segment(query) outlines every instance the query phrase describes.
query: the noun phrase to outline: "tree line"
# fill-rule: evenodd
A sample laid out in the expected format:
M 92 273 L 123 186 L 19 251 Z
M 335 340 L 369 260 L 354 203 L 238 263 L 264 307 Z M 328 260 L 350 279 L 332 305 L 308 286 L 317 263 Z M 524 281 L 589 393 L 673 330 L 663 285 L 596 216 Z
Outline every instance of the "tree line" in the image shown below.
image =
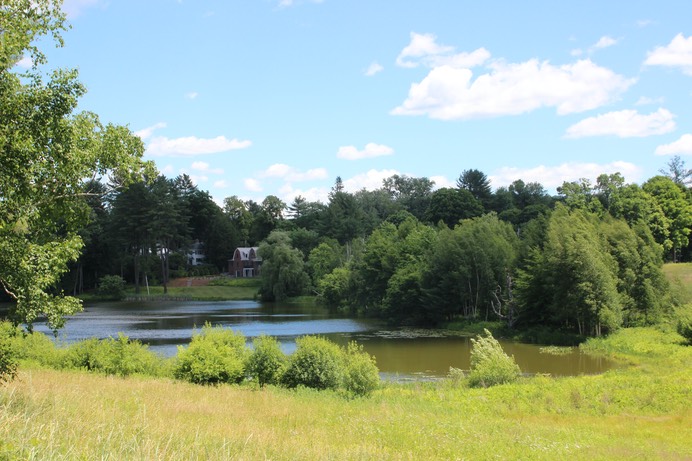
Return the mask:
M 564 183 L 552 197 L 541 184 L 518 181 L 493 191 L 486 174 L 476 169 L 463 170 L 454 188 L 435 189 L 431 179 L 395 175 L 385 179 L 380 189 L 346 192 L 338 177 L 326 203 L 296 197 L 289 206 L 271 194 L 260 203 L 228 196 L 221 207 L 183 175 L 170 180 L 161 175 L 131 184 L 92 203 L 92 222 L 82 233 L 86 249 L 63 282 L 66 287 L 95 287 L 101 275 L 119 274 L 138 287 L 146 276 L 149 283 L 166 284 L 171 276 L 224 272 L 236 246 L 257 246 L 263 260 L 261 298 L 270 302 L 300 295 L 315 295 L 325 306 L 388 319 L 396 323 L 435 324 L 460 318 L 506 321 L 508 326 L 548 325 L 584 334 L 598 334 L 622 326 L 657 322 L 672 302 L 661 270 L 662 262 L 691 259 L 692 193 L 685 182 L 692 176 L 678 157 L 669 162 L 669 171 L 640 184 L 627 184 L 619 173 L 599 176 L 594 185 L 586 180 Z M 192 242 L 200 242 L 206 253 L 207 266 L 191 267 L 185 253 Z

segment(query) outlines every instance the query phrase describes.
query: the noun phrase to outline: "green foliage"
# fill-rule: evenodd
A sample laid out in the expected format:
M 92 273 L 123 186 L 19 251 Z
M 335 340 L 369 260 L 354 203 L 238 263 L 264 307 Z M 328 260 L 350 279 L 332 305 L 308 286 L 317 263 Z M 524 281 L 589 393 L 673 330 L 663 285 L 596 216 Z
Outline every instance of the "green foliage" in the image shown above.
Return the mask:
M 351 271 L 347 268 L 336 268 L 330 273 L 323 276 L 320 281 L 317 288 L 319 293 L 318 298 L 319 302 L 329 308 L 345 308 L 349 298 L 350 290 Z
M 13 380 L 16 376 L 18 364 L 10 339 L 0 335 L 0 384 Z
M 66 28 L 58 0 L 38 0 L 34 2 L 22 1 L 4 2 L 0 12 L 2 23 L 2 46 L 0 50 L 0 151 L 0 234 L 0 283 L 14 302 L 10 315 L 15 324 L 26 324 L 29 331 L 39 315 L 45 314 L 50 328 L 57 329 L 63 325 L 65 316 L 82 308 L 78 300 L 66 297 L 53 289 L 71 262 L 76 260 L 83 245 L 78 232 L 86 223 L 90 211 L 83 196 L 88 180 L 112 175 L 113 183 L 121 184 L 140 174 L 145 165 L 140 161 L 144 150 L 142 141 L 123 126 L 103 125 L 94 113 L 73 113 L 86 90 L 78 80 L 76 70 L 56 70 L 46 79 L 39 67 L 47 60 L 34 44 L 43 36 L 52 36 L 59 46 L 63 44 L 60 34 Z M 19 75 L 13 71 L 14 64 L 25 54 L 32 54 L 35 66 Z
M 677 310 L 677 323 L 676 327 L 678 334 L 684 338 L 689 345 L 692 345 L 692 304 L 689 304 Z
M 485 330 L 485 337 L 479 335 L 476 339 L 471 339 L 472 345 L 470 362 L 469 385 L 473 387 L 488 387 L 500 384 L 504 384 L 513 382 L 517 380 L 520 374 L 520 370 L 513 358 L 504 353 L 501 346 L 488 330 Z
M 292 388 L 302 386 L 318 389 L 337 389 L 342 386 L 345 372 L 345 358 L 342 349 L 337 345 L 322 337 L 310 336 L 304 336 L 296 340 L 297 349 L 289 358 L 287 368 L 281 379 L 282 384 Z
M 208 285 L 213 286 L 241 287 L 250 288 L 259 288 L 261 285 L 261 279 L 257 278 L 241 278 L 219 277 L 221 278 L 216 278 L 210 281 Z
M 301 295 L 306 291 L 309 285 L 309 277 L 305 271 L 302 253 L 291 246 L 291 242 L 287 233 L 282 231 L 274 231 L 269 236 L 259 247 L 258 254 L 263 258 L 262 273 L 262 285 L 259 293 L 264 301 L 282 301 L 289 297 Z
M 241 383 L 245 376 L 245 363 L 248 352 L 246 348 L 244 336 L 240 333 L 219 327 L 213 327 L 207 323 L 200 332 L 194 332 L 189 347 L 179 346 L 177 357 L 173 372 L 176 378 L 199 384 Z
M 93 338 L 78 342 L 68 347 L 64 355 L 63 364 L 64 368 L 72 368 L 83 369 L 108 375 L 127 376 L 136 374 L 152 376 L 160 375 L 161 365 L 160 357 L 148 350 L 147 346 L 138 341 L 131 341 L 126 335 L 120 334 L 117 339 L 111 338 L 100 340 Z
M 375 358 L 363 350 L 363 346 L 351 341 L 347 347 L 345 353 L 346 367 L 344 377 L 344 387 L 346 391 L 354 395 L 361 396 L 368 395 L 378 387 L 380 382 L 379 373 L 376 363 Z
M 250 378 L 256 379 L 261 387 L 266 384 L 270 384 L 274 385 L 278 384 L 285 368 L 287 359 L 285 355 L 281 349 L 280 344 L 276 338 L 264 335 L 261 335 L 253 340 L 253 350 L 250 355 L 247 362 L 247 371 Z
M 124 298 L 126 285 L 125 281 L 119 275 L 108 275 L 101 277 L 99 283 L 98 294 L 105 298 L 115 300 L 120 300 Z

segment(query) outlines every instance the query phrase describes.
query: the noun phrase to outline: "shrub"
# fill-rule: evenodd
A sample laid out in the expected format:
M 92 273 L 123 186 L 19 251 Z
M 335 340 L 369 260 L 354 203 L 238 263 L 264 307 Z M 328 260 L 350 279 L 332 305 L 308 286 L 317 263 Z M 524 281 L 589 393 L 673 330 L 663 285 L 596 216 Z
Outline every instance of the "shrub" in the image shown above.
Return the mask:
M 362 396 L 367 395 L 377 388 L 380 382 L 379 371 L 376 365 L 375 358 L 364 351 L 362 346 L 354 342 L 350 342 L 346 350 L 346 367 L 344 379 L 344 386 L 347 391 L 355 395 Z
M 107 275 L 100 278 L 98 288 L 98 294 L 102 297 L 115 300 L 119 300 L 124 298 L 126 284 L 122 277 L 115 275 Z
M 120 334 L 117 339 L 110 338 L 103 340 L 92 338 L 76 343 L 68 347 L 63 360 L 63 367 L 68 368 L 74 368 L 103 373 L 107 375 L 127 376 L 137 374 L 155 376 L 161 373 L 161 362 L 160 358 L 139 341 L 131 341 L 126 335 Z
M 9 339 L 4 337 L 0 337 L 0 384 L 13 380 L 16 376 L 18 363 L 13 350 L 12 345 Z
M 249 357 L 247 365 L 247 371 L 251 378 L 257 379 L 260 386 L 267 384 L 278 384 L 281 376 L 285 368 L 287 359 L 281 348 L 277 339 L 265 335 L 261 335 L 253 340 L 253 350 Z
M 247 355 L 247 350 L 244 336 L 240 333 L 220 327 L 212 327 L 207 322 L 200 333 L 194 332 L 189 347 L 179 346 L 177 357 L 173 372 L 176 378 L 199 384 L 239 383 L 245 378 L 245 362 Z
M 322 337 L 307 336 L 296 339 L 297 349 L 289 358 L 288 366 L 280 381 L 288 387 L 304 386 L 319 389 L 336 389 L 340 387 L 344 378 L 345 354 L 339 346 Z
M 688 344 L 692 345 L 692 305 L 687 304 L 684 308 L 679 309 L 677 313 L 678 314 L 677 325 L 677 332 L 686 340 Z
M 520 370 L 513 358 L 504 353 L 500 344 L 495 340 L 490 332 L 486 328 L 485 333 L 485 337 L 479 335 L 476 339 L 471 339 L 472 346 L 470 362 L 469 385 L 473 387 L 485 387 L 512 382 L 519 378 Z

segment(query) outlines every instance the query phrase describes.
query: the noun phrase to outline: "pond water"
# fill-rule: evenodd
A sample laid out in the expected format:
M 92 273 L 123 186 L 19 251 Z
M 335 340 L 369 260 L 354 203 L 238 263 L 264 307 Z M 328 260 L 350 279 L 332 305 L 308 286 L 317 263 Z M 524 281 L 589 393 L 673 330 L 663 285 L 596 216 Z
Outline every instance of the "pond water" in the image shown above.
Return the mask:
M 295 338 L 304 335 L 322 335 L 339 344 L 354 340 L 361 344 L 367 352 L 375 356 L 383 377 L 393 379 L 432 379 L 445 376 L 451 367 L 469 370 L 470 339 L 451 331 L 446 331 L 390 327 L 371 319 L 351 318 L 332 313 L 318 306 L 264 304 L 251 301 L 189 302 L 134 302 L 100 303 L 86 306 L 84 312 L 69 318 L 65 328 L 59 331 L 57 341 L 71 342 L 94 337 L 98 338 L 117 337 L 119 332 L 149 345 L 151 350 L 165 356 L 175 356 L 178 346 L 189 343 L 193 330 L 208 322 L 242 332 L 249 340 L 263 333 L 278 338 L 285 352 L 290 353 L 295 349 Z M 615 365 L 611 361 L 583 354 L 575 347 L 569 354 L 557 356 L 540 353 L 540 346 L 501 341 L 504 351 L 514 356 L 523 373 L 548 373 L 555 376 L 560 376 L 601 373 Z M 36 323 L 35 330 L 51 334 L 44 323 Z

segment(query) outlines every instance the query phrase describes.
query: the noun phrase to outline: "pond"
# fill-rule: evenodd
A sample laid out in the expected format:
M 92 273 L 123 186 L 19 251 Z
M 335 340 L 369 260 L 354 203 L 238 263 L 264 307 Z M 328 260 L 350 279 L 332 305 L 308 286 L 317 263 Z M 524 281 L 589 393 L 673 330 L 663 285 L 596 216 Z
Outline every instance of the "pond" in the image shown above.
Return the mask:
M 451 367 L 469 370 L 470 339 L 455 332 L 407 328 L 392 328 L 372 319 L 353 318 L 335 314 L 315 305 L 296 305 L 264 304 L 252 301 L 189 302 L 134 302 L 98 303 L 86 306 L 84 312 L 69 318 L 65 328 L 58 333 L 58 342 L 71 342 L 94 337 L 100 338 L 117 337 L 119 332 L 149 345 L 151 350 L 165 356 L 175 356 L 178 346 L 187 344 L 195 327 L 199 328 L 207 322 L 242 332 L 249 341 L 262 333 L 278 338 L 285 352 L 290 353 L 295 349 L 294 339 L 303 335 L 321 335 L 341 345 L 353 340 L 361 344 L 367 352 L 375 356 L 383 377 L 390 379 L 433 379 L 445 376 Z M 501 341 L 504 351 L 515 357 L 523 373 L 548 373 L 554 376 L 563 376 L 601 373 L 615 365 L 603 358 L 582 354 L 576 347 L 568 354 L 557 356 L 540 353 L 540 346 Z M 35 330 L 51 334 L 44 323 L 36 323 Z

